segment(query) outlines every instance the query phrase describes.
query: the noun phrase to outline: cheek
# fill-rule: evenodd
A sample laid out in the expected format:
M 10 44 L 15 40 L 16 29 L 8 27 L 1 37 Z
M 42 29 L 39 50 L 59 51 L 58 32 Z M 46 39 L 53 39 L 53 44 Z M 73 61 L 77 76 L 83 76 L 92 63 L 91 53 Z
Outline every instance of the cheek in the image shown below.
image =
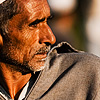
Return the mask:
M 20 30 L 16 28 L 11 28 L 13 29 L 9 30 L 9 35 L 8 33 L 10 40 L 11 40 L 15 42 L 16 44 L 20 43 L 18 44 L 27 45 L 31 45 L 36 41 L 39 39 L 38 36 L 38 29 L 34 29 L 34 31 L 32 28 L 32 30 L 26 27 L 25 27 Z
M 18 24 L 20 23 L 21 24 L 20 20 L 19 22 L 17 21 L 16 23 L 16 20 L 11 19 L 13 20 L 9 22 L 8 27 L 8 32 L 9 40 L 11 40 L 17 43 L 24 44 L 28 44 L 32 43 L 38 39 L 38 34 L 37 30 L 39 29 L 33 28 L 35 29 L 30 29 L 30 27 L 26 24 L 25 23 L 21 25 Z M 24 20 L 22 23 L 25 22 Z
M 30 44 L 31 45 L 38 40 L 38 34 L 36 30 L 32 30 L 26 29 L 22 32 L 21 38 L 20 36 L 20 40 L 23 40 L 20 42 L 24 42 L 29 45 Z
M 6 44 L 4 43 L 3 48 L 2 48 L 2 55 L 3 55 L 3 59 L 7 60 L 12 63 L 12 62 L 20 62 L 21 63 L 21 62 L 24 62 L 22 61 L 23 60 L 23 52 L 18 49 L 16 46 L 13 46 L 11 43 L 6 43 Z M 6 45 L 7 44 L 7 45 Z

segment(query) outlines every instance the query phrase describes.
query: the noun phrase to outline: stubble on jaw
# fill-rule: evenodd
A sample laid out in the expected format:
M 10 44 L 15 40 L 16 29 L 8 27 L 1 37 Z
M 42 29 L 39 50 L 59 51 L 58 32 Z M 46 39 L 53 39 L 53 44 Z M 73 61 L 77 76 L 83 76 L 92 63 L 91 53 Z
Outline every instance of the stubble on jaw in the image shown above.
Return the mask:
M 3 53 L 1 52 L 1 54 L 0 55 L 3 57 L 0 57 L 0 61 L 4 63 L 7 65 L 7 67 L 11 68 L 11 71 L 14 71 L 14 72 L 16 71 L 16 72 L 20 72 L 24 74 L 27 74 L 27 73 L 33 73 L 34 72 L 34 73 L 38 71 L 40 71 L 44 69 L 45 60 L 46 60 L 46 58 L 43 58 L 43 59 L 38 59 L 35 56 L 36 55 L 47 52 L 48 53 L 50 51 L 50 46 L 46 46 L 39 49 L 39 50 L 36 51 L 36 53 L 33 56 L 31 51 L 31 58 L 26 61 L 22 62 L 21 64 L 17 59 L 15 60 L 15 59 L 13 59 L 10 57 L 11 56 L 10 52 L 9 54 L 3 54 L 4 52 Z M 17 54 L 16 58 L 18 56 L 20 58 L 19 56 L 21 55 L 18 56 L 18 54 L 16 52 L 15 53 L 13 51 L 9 51 L 12 52 L 12 55 L 14 55 L 15 56 Z M 3 54 L 2 56 L 1 54 Z M 34 51 L 34 48 L 33 48 Z M 7 49 L 6 49 L 7 50 Z M 14 49 L 13 49 L 14 50 Z M 6 52 L 6 51 L 5 51 Z M 10 66 L 10 67 L 9 67 Z

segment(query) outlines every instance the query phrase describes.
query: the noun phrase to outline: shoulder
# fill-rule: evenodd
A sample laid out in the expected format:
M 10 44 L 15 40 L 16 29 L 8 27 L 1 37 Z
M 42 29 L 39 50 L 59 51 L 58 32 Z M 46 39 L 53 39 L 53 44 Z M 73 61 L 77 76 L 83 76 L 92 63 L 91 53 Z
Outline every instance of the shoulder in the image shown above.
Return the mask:
M 100 66 L 100 58 L 92 54 L 84 52 L 85 51 L 79 51 L 72 47 L 69 43 L 63 42 L 61 44 L 60 42 L 57 46 L 52 49 L 49 55 L 50 58 L 56 58 L 56 60 L 59 64 L 63 65 L 62 64 L 66 66 L 66 65 L 70 65 L 73 64 L 77 65 L 81 64 L 83 66 L 87 66 L 85 67 L 90 66 L 92 67 L 93 65 L 96 69 L 96 67 L 99 68 L 98 66 Z
M 59 46 L 54 47 L 49 54 L 48 59 L 49 57 L 49 62 L 50 66 L 55 65 L 53 66 L 58 66 L 61 71 L 61 72 L 69 68 L 70 69 L 76 70 L 76 69 L 81 71 L 88 70 L 99 71 L 100 69 L 100 58 L 92 54 L 87 53 L 85 52 L 81 52 L 75 49 L 69 44 L 64 42 L 65 43 L 61 43 L 57 45 Z M 50 64 L 51 63 L 53 64 Z
M 67 63 L 65 62 L 69 63 L 67 62 L 71 62 L 76 63 L 74 62 L 78 63 L 82 63 L 84 65 L 89 65 L 87 64 L 94 65 L 94 64 L 99 65 L 100 63 L 100 57 L 94 55 L 89 53 L 84 52 L 82 53 L 64 53 L 58 54 L 58 58 L 62 58 L 63 62 Z
M 100 68 L 100 58 L 92 54 L 87 53 L 83 52 L 85 53 L 62 53 L 57 56 L 56 59 L 60 66 L 58 66 L 62 68 L 63 66 L 63 70 L 64 69 L 72 67 L 73 69 L 82 70 L 92 70 L 97 71 L 98 70 L 99 72 Z
M 100 71 L 100 58 L 92 54 L 87 53 L 85 52 L 81 52 L 75 49 L 70 45 L 69 44 L 64 42 L 64 43 L 57 44 L 59 45 L 55 47 L 49 52 L 46 63 L 46 66 L 49 66 L 51 68 L 56 66 L 56 68 L 58 68 L 60 73 L 61 73 L 65 70 L 71 70 L 69 71 L 73 70 L 73 71 L 75 70 L 76 72 L 80 71 L 89 72 L 89 70 L 92 74 L 92 72 L 96 72 L 95 73 Z

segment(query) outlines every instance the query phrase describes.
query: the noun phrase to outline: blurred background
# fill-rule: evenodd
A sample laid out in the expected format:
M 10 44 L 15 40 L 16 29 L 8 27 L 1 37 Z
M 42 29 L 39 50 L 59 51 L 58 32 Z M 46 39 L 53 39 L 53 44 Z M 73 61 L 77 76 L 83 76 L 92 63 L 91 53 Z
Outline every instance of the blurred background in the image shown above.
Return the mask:
M 51 14 L 53 15 L 53 19 L 51 19 L 48 23 L 50 26 L 55 35 L 57 40 L 55 45 L 62 41 L 66 41 L 70 43 L 71 45 L 77 49 L 92 53 L 98 56 L 100 56 L 100 5 L 100 0 L 48 0 L 48 2 L 51 8 Z

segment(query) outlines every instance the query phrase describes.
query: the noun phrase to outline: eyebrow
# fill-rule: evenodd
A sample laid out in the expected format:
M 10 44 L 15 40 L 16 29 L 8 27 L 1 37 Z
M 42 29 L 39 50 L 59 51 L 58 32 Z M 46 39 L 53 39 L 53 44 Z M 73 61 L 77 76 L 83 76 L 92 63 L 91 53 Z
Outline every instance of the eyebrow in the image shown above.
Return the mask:
M 44 21 L 46 18 L 41 18 L 43 19 L 37 19 L 30 24 L 29 25 L 29 26 L 37 24 Z M 50 19 L 52 19 L 52 15 L 48 16 L 47 20 Z

